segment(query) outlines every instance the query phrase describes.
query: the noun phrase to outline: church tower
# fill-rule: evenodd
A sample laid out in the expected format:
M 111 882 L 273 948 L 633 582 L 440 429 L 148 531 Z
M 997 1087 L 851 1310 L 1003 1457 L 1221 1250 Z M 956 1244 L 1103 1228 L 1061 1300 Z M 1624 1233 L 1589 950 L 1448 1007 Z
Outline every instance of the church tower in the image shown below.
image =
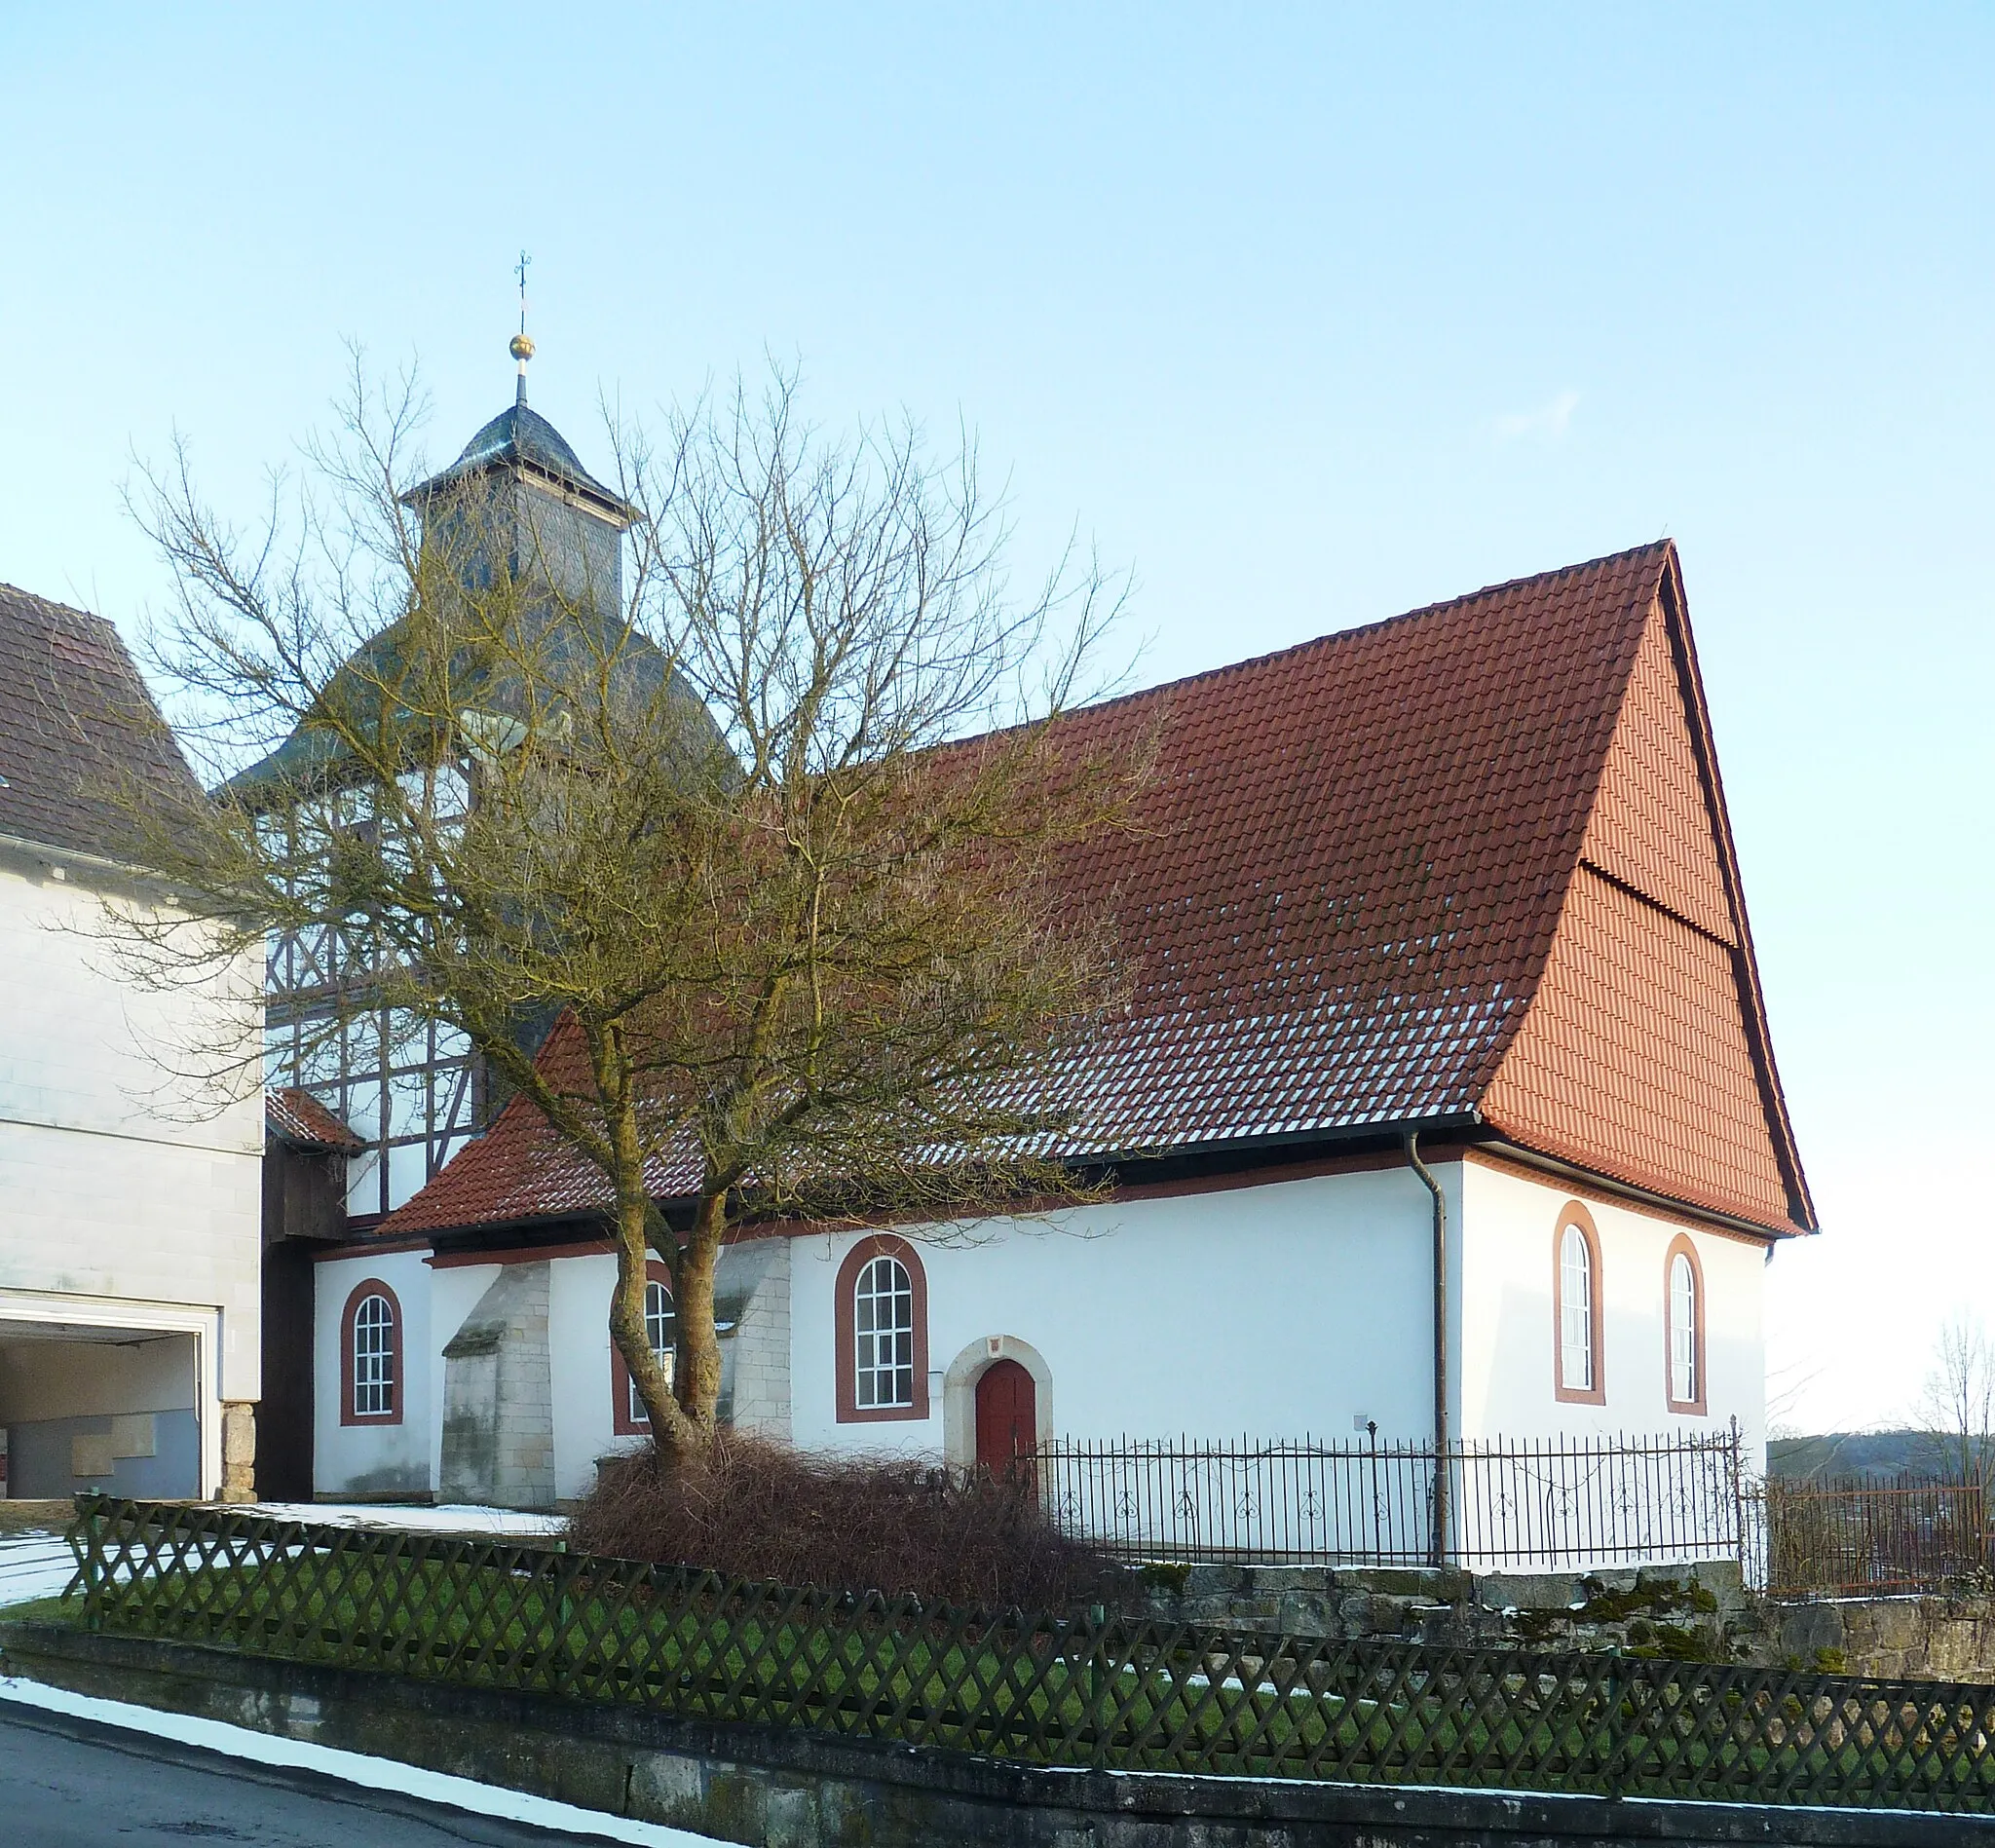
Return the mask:
M 617 493 L 590 475 L 560 433 L 527 403 L 527 367 L 534 346 L 523 330 L 509 343 L 518 366 L 515 402 L 477 432 L 452 465 L 409 491 L 402 499 L 422 516 L 424 549 L 444 548 L 469 589 L 489 590 L 503 572 L 525 589 L 531 603 L 534 585 L 545 586 L 549 604 L 614 623 L 621 615 L 621 540 L 635 512 Z
M 411 1197 L 484 1124 L 489 1095 L 479 1062 L 462 1037 L 433 1022 L 407 1020 L 374 1003 L 337 931 L 321 928 L 286 933 L 269 945 L 266 988 L 268 1082 L 279 1097 L 303 1092 L 351 1130 L 356 1146 L 346 1160 L 348 1223 L 366 1226 Z M 640 693 L 669 683 L 669 664 L 647 642 L 623 635 L 621 540 L 636 514 L 621 496 L 589 473 L 563 435 L 527 403 L 526 371 L 534 348 L 523 327 L 509 345 L 519 369 L 514 402 L 477 432 L 452 465 L 406 492 L 402 501 L 420 516 L 425 569 L 441 566 L 470 592 L 487 592 L 504 580 L 513 587 L 517 619 L 564 647 L 574 624 L 599 625 Z M 342 779 L 324 733 L 303 724 L 276 751 L 231 783 L 237 792 L 269 793 L 273 811 L 301 780 Z M 376 673 L 398 647 L 398 627 L 390 627 L 362 646 Z M 509 702 L 506 687 L 494 684 L 479 701 L 501 715 Z

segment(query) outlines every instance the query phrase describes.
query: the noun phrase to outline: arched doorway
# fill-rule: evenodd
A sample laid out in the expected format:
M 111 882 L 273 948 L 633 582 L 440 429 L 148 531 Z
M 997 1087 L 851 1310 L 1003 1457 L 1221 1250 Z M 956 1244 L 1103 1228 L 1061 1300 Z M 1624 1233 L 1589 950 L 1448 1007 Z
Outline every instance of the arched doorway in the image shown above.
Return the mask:
M 978 1377 L 975 1389 L 976 1462 L 999 1476 L 1010 1469 L 1018 1457 L 1032 1453 L 1036 1444 L 1036 1387 L 1031 1373 L 1015 1360 L 1004 1358 L 993 1362 Z
M 1032 1421 L 1025 1426 L 1026 1443 L 1040 1447 L 1052 1440 L 1056 1381 L 1046 1360 L 1032 1344 L 1013 1335 L 990 1334 L 968 1342 L 955 1355 L 944 1375 L 942 1395 L 945 1459 L 952 1468 L 962 1470 L 976 1467 L 982 1453 L 979 1433 L 979 1383 L 998 1362 L 1010 1361 L 1024 1370 L 1032 1383 L 1032 1394 L 1023 1407 L 1008 1408 L 1002 1421 L 1008 1439 L 1013 1418 L 1021 1414 Z M 996 1395 L 1002 1385 L 994 1385 L 990 1390 Z

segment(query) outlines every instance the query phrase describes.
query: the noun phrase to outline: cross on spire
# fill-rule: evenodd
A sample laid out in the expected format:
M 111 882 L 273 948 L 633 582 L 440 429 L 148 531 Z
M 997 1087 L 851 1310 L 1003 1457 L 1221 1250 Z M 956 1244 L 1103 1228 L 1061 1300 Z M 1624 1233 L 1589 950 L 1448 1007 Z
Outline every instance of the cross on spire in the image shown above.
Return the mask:
M 508 350 L 517 361 L 516 403 L 525 406 L 527 365 L 535 351 L 533 342 L 526 332 L 527 300 L 526 274 L 532 259 L 527 251 L 522 247 L 515 269 L 519 283 L 520 315 L 519 330 L 509 343 Z

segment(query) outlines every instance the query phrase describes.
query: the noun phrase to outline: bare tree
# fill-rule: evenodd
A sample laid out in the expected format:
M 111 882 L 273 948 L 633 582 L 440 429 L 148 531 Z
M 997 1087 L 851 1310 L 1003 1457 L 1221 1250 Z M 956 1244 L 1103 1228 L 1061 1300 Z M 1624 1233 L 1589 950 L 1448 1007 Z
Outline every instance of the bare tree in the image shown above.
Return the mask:
M 1979 1485 L 1985 1492 L 1995 1482 L 1995 1352 L 1979 1320 L 1964 1314 L 1945 1323 L 1940 1333 L 1934 1365 L 1921 1393 L 1919 1410 L 1927 1443 L 1941 1475 L 1949 1480 Z
M 133 911 L 114 921 L 130 966 L 153 982 L 192 980 L 202 960 L 273 937 L 312 937 L 346 974 L 315 1029 L 336 1035 L 348 993 L 405 1021 L 450 1027 L 604 1177 L 620 1265 L 609 1324 L 661 1448 L 687 1452 L 713 1433 L 722 1370 L 712 1303 L 716 1262 L 731 1231 L 759 1217 L 902 1214 L 940 1222 L 1081 1190 L 1058 1153 L 1067 1075 L 1119 992 L 1107 920 L 1073 914 L 1055 885 L 1061 854 L 1126 818 L 1148 764 L 1087 755 L 1060 728 L 1119 597 L 1098 570 L 1072 558 L 1023 593 L 1007 577 L 1008 527 L 979 480 L 973 448 L 937 463 L 907 422 L 830 441 L 801 423 L 792 376 L 676 414 L 658 447 L 613 426 L 621 493 L 633 510 L 627 595 L 607 610 L 586 565 L 517 530 L 516 500 L 411 497 L 415 386 L 371 391 L 358 358 L 338 439 L 310 449 L 304 483 L 277 479 L 263 523 L 246 539 L 201 500 L 182 451 L 133 500 L 178 586 L 150 649 L 186 743 L 217 789 L 207 806 L 126 801 L 136 854 L 174 889 L 205 935 L 159 929 Z M 676 1315 L 677 1365 L 668 1376 L 644 1337 L 646 1259 L 668 1266 Z M 568 1075 L 530 1056 L 521 1020 L 560 1011 L 586 1052 Z

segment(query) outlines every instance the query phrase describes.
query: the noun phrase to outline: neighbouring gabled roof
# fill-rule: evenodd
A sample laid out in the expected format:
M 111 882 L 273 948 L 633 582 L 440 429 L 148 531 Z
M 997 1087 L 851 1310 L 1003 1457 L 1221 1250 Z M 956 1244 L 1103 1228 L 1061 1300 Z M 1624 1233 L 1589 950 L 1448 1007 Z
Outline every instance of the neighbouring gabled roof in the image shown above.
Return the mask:
M 366 1146 L 360 1137 L 338 1116 L 305 1089 L 272 1088 L 265 1093 L 267 1132 L 293 1148 L 307 1151 L 358 1153 Z
M 1479 1126 L 1542 1154 L 1779 1232 L 1814 1226 L 1773 1063 L 1673 547 L 1668 542 L 1512 584 L 1077 712 L 1062 723 L 1078 741 L 1111 749 L 1159 727 L 1158 773 L 1135 833 L 1093 843 L 1064 869 L 1076 907 L 1116 917 L 1135 985 L 1128 1013 L 1071 1076 L 1081 1120 L 1071 1152 L 1094 1157 L 1208 1151 L 1428 1124 Z M 518 1100 L 380 1229 L 419 1233 L 594 1210 L 609 1199 L 603 1181 Z M 542 1058 L 579 1060 L 579 1036 L 564 1023 Z M 662 1198 L 684 1189 L 690 1177 L 659 1168 L 652 1182 Z
M 118 858 L 130 836 L 115 804 L 103 799 L 110 788 L 148 783 L 178 801 L 199 800 L 197 785 L 113 626 L 102 619 L 0 584 L 0 834 L 101 857 Z

